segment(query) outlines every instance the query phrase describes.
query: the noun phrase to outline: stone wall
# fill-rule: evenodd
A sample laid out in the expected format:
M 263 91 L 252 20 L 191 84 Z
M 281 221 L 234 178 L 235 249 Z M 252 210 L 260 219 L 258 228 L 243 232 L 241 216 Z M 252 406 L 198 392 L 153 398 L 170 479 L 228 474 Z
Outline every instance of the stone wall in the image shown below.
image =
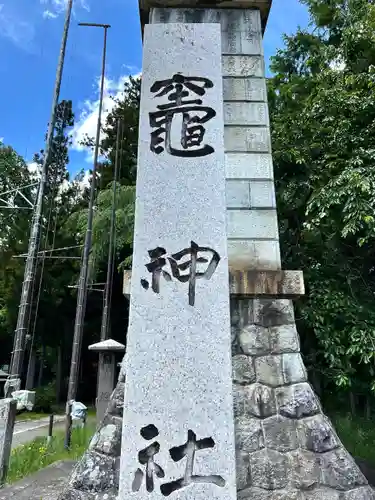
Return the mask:
M 375 493 L 338 438 L 330 421 L 323 413 L 318 399 L 310 386 L 300 352 L 298 333 L 295 326 L 293 307 L 291 300 L 251 299 L 236 300 L 232 301 L 232 350 L 238 498 L 244 500 L 375 500 Z M 123 367 L 105 418 L 95 435 L 88 450 L 72 474 L 67 490 L 60 496 L 58 500 L 116 500 L 118 492 L 125 368 Z
M 362 500 L 375 499 L 375 495 L 352 458 L 342 445 L 329 419 L 323 414 L 320 404 L 309 383 L 300 352 L 298 335 L 295 325 L 293 307 L 291 300 L 244 300 L 232 300 L 232 342 L 234 397 L 237 463 L 237 486 L 239 498 L 249 500 Z

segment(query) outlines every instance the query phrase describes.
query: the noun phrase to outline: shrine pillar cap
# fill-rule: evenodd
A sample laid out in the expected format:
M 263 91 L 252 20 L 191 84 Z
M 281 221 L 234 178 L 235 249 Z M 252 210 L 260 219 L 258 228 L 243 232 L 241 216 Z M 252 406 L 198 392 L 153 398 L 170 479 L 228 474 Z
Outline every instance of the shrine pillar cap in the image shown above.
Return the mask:
M 122 344 L 114 340 L 110 339 L 107 340 L 93 344 L 88 347 L 89 350 L 99 352 L 124 352 L 126 347 Z
M 263 31 L 265 30 L 272 3 L 272 0 L 139 0 L 140 14 L 142 30 L 143 30 L 143 26 L 149 22 L 149 17 L 150 9 L 155 7 L 164 8 L 178 8 L 209 9 L 221 9 L 219 8 L 233 9 L 237 8 L 242 9 L 259 9 L 261 14 L 262 26 Z

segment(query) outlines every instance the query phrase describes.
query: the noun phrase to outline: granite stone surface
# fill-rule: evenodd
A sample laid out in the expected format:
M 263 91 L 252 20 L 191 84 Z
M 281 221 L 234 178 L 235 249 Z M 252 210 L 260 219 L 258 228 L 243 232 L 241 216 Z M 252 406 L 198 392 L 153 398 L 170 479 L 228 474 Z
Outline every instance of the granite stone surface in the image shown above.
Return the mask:
M 129 324 L 127 346 L 123 436 L 119 499 L 144 498 L 162 499 L 176 489 L 179 499 L 234 499 L 236 494 L 229 305 L 228 270 L 226 235 L 225 178 L 223 132 L 223 108 L 220 43 L 220 29 L 219 25 L 179 24 L 145 26 L 142 92 L 141 99 L 134 247 Z M 155 84 L 172 78 L 176 73 L 191 78 L 206 78 L 211 82 L 200 97 L 190 91 L 185 100 L 201 99 L 202 104 L 196 105 L 194 113 L 200 116 L 204 107 L 214 110 L 215 116 L 204 123 L 205 135 L 201 144 L 192 148 L 183 149 L 179 116 L 174 117 L 171 127 L 171 146 L 180 152 L 171 154 L 165 140 L 158 143 L 164 151 L 152 152 L 150 114 L 172 101 L 171 91 L 158 98 L 152 90 Z M 154 453 L 154 485 L 145 486 L 145 463 L 139 452 L 151 446 L 147 453 Z M 198 261 L 193 264 L 192 242 L 207 250 L 198 250 Z M 199 153 L 205 144 L 213 149 L 208 155 Z M 199 273 L 194 284 L 191 278 L 194 274 L 195 264 Z M 195 448 L 194 464 L 189 465 L 191 453 Z M 155 273 L 149 266 L 153 254 Z M 192 468 L 184 480 L 186 466 Z M 176 254 L 186 249 L 185 256 Z M 202 86 L 198 80 L 192 83 Z
M 12 443 L 13 432 L 15 420 L 17 405 L 16 400 L 12 400 L 10 397 L 5 399 L 0 399 L 0 485 L 3 484 L 6 478 L 8 469 Z

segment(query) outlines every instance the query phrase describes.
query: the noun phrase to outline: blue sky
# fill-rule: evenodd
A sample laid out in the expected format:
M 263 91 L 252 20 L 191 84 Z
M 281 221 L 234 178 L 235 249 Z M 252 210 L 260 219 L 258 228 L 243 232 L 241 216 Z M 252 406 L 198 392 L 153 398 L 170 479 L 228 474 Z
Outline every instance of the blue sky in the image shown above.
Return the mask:
M 0 98 L 1 102 L 0 137 L 4 138 L 4 143 L 12 146 L 30 162 L 34 153 L 43 147 L 44 136 L 50 113 L 53 87 L 64 19 L 65 0 L 0 0 Z M 84 132 L 94 135 L 98 100 L 98 85 L 100 70 L 103 36 L 102 29 L 77 27 L 77 22 L 111 23 L 108 40 L 107 76 L 106 90 L 108 96 L 120 92 L 126 75 L 140 73 L 142 59 L 140 29 L 138 14 L 138 0 L 75 0 L 74 11 L 69 38 L 61 98 L 72 99 L 76 120 L 74 135 L 74 146 L 70 154 L 70 165 L 69 170 L 73 173 L 90 167 L 90 157 L 77 143 Z M 308 20 L 307 9 L 296 0 L 274 0 L 264 40 L 266 60 L 282 45 L 282 33 L 294 33 L 298 25 L 306 27 Z M 109 108 L 110 98 L 105 99 L 105 109 Z

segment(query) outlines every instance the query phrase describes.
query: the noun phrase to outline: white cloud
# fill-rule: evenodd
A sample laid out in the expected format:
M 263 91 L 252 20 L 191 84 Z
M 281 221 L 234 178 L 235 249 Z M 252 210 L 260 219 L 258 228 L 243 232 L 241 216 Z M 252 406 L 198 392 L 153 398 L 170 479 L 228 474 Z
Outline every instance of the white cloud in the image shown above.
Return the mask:
M 40 4 L 46 6 L 46 8 L 43 12 L 43 18 L 48 19 L 53 19 L 57 18 L 61 14 L 62 14 L 66 11 L 66 7 L 68 3 L 68 0 L 40 0 Z M 73 14 L 77 9 L 83 9 L 89 12 L 90 8 L 86 0 L 77 0 L 73 5 Z
M 97 97 L 94 101 L 86 100 L 83 104 L 82 109 L 73 129 L 73 149 L 80 152 L 86 152 L 86 162 L 92 162 L 93 158 L 93 152 L 81 144 L 82 140 L 87 136 L 94 138 L 96 137 L 97 123 L 98 119 L 99 107 L 100 81 L 97 80 Z M 117 80 L 105 79 L 102 116 L 101 120 L 104 125 L 107 116 L 112 110 L 115 104 L 114 100 L 112 98 L 118 99 L 123 96 L 124 84 L 129 78 L 129 75 L 124 75 Z M 101 135 L 101 140 L 103 137 L 103 132 Z
M 340 57 L 337 57 L 337 58 L 331 61 L 329 65 L 332 70 L 337 71 L 342 71 L 346 68 L 346 64 L 344 60 Z
M 51 10 L 45 10 L 43 13 L 43 18 L 48 19 L 48 18 L 50 19 L 54 19 L 59 16 L 55 13 L 50 11 Z
M 41 170 L 40 165 L 39 165 L 35 162 L 29 162 L 27 165 L 28 170 L 32 176 L 38 179 L 40 178 Z

